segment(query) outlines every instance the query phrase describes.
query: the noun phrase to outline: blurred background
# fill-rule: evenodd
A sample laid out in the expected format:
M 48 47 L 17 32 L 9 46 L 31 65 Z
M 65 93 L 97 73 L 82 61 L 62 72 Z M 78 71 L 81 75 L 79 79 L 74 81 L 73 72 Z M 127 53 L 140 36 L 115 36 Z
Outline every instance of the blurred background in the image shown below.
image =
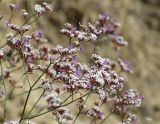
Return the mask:
M 51 3 L 54 7 L 54 13 L 50 14 L 39 19 L 34 25 L 35 27 L 43 30 L 48 41 L 54 46 L 58 44 L 66 44 L 66 38 L 62 36 L 58 31 L 63 28 L 65 23 L 68 22 L 76 25 L 80 22 L 83 24 L 96 21 L 98 15 L 107 12 L 111 15 L 117 18 L 121 25 L 119 30 L 124 37 L 129 43 L 128 47 L 121 48 L 122 58 L 130 60 L 133 65 L 134 69 L 134 73 L 130 75 L 126 75 L 128 79 L 127 87 L 136 89 L 142 93 L 145 98 L 141 106 L 138 111 L 139 117 L 140 115 L 139 124 L 160 124 L 160 0 L 53 0 L 45 0 Z M 29 8 L 29 12 L 32 13 L 33 11 L 33 7 L 36 1 L 28 0 L 28 5 L 26 0 L 1 0 L 0 5 L 0 17 L 4 16 L 3 20 L 8 19 L 10 15 L 9 3 L 19 3 L 19 7 L 27 9 Z M 100 52 L 103 57 L 110 57 L 111 53 L 109 53 L 108 49 L 109 45 L 105 42 L 104 45 L 100 47 Z M 21 16 L 21 11 L 17 11 L 12 21 L 17 24 L 21 24 L 24 20 Z M 86 62 L 90 54 L 90 50 L 87 49 L 92 44 L 86 43 L 84 53 L 81 59 Z M 10 118 L 14 118 L 15 116 L 13 111 L 17 109 L 18 103 L 13 102 L 11 108 L 10 114 Z M 0 38 L 6 30 L 2 20 L 0 23 Z M 109 119 L 109 123 L 115 123 L 117 119 L 114 115 Z M 39 120 L 40 124 L 46 124 L 46 123 L 43 117 Z M 5 36 L 2 40 L 1 45 L 5 42 Z M 44 0 L 36 0 L 39 1 L 46 1 Z M 47 124 L 50 124 L 48 121 Z

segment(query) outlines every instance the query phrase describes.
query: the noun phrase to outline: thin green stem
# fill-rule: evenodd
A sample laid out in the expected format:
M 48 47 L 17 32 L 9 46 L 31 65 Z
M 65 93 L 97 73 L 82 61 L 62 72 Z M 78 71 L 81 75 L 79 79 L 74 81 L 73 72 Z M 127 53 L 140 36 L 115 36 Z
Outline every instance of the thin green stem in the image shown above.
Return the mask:
M 23 120 L 35 118 L 43 115 L 55 110 L 55 109 L 66 106 L 78 100 L 83 97 L 87 96 L 89 94 L 93 92 L 90 92 L 74 100 L 63 105 L 61 105 L 57 107 L 53 110 L 50 110 L 37 115 L 31 116 L 33 117 L 24 118 Z
M 114 109 L 110 112 L 112 113 L 110 113 L 98 124 L 102 124 L 114 113 L 117 109 L 117 107 L 113 108 Z
M 41 16 L 37 16 L 35 19 L 28 23 L 28 25 L 30 25 L 37 21 L 40 17 Z
M 30 83 L 29 79 L 26 68 L 25 69 L 25 64 L 24 59 L 25 59 L 23 55 L 23 61 L 22 59 L 23 63 L 23 66 L 27 80 L 27 81 L 29 85 L 29 87 L 31 87 L 31 83 Z
M 44 90 L 43 92 L 37 100 L 36 102 L 32 107 L 27 116 L 28 117 L 29 117 L 31 113 L 40 100 L 41 99 L 45 92 Z
M 20 124 L 24 115 L 25 111 L 28 101 L 30 94 L 32 90 L 32 88 L 30 88 L 28 93 L 26 99 L 22 113 L 22 114 L 21 118 L 19 122 Z
M 30 95 L 33 88 L 41 78 L 45 73 L 47 71 L 44 71 L 35 82 L 30 88 L 26 98 L 25 104 L 23 109 L 21 118 L 19 122 L 20 124 L 21 122 L 23 119 L 23 118 L 25 111 L 29 98 Z M 50 61 L 50 63 L 47 68 L 46 70 L 48 70 L 48 69 L 52 63 Z
M 18 67 L 13 69 L 13 70 L 10 71 L 13 72 L 14 72 L 22 68 L 24 66 L 22 65 Z
M 15 84 L 14 84 L 13 88 L 9 91 L 7 95 L 7 99 L 10 98 L 11 98 L 13 92 L 16 87 L 16 86 L 17 83 L 18 84 L 21 79 L 22 78 L 24 74 L 22 74 L 16 83 L 16 84 Z
M 9 90 L 8 96 L 10 99 L 12 95 L 14 90 L 15 89 L 17 84 L 18 84 L 22 78 L 23 78 L 24 74 L 22 74 L 16 83 L 16 84 L 14 84 L 13 88 L 12 88 L 10 92 Z
M 9 96 L 11 95 L 7 96 L 7 100 L 10 99 L 15 98 L 15 97 L 23 95 L 29 92 L 30 91 L 24 91 L 24 92 L 17 94 L 13 96 Z M 33 89 L 31 90 L 33 91 L 41 88 L 43 87 L 38 87 Z M 0 100 L 0 103 L 4 102 L 5 100 L 4 98 L 1 102 Z
M 73 122 L 73 124 L 75 124 L 76 121 L 80 114 L 83 109 L 84 108 L 80 109 L 76 117 Z M 88 94 L 83 104 L 84 105 L 89 97 L 90 94 Z
M 4 83 L 4 90 L 5 94 L 5 98 L 4 102 L 5 100 L 4 107 L 4 123 L 6 119 L 7 107 L 7 95 L 6 97 L 7 91 L 6 86 L 4 81 L 4 77 L 3 70 L 2 61 L 0 61 L 1 69 L 2 83 L 3 85 Z

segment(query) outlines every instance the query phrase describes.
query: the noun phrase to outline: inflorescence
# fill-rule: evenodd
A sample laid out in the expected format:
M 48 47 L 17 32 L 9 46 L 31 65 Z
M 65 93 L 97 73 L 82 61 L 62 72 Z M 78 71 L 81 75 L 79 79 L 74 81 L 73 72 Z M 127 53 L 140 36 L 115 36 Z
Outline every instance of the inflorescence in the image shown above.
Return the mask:
M 64 29 L 60 30 L 61 33 L 68 37 L 69 43 L 66 48 L 62 46 L 52 47 L 45 46 L 47 40 L 45 39 L 41 30 L 31 32 L 32 25 L 27 24 L 20 26 L 15 24 L 10 21 L 6 23 L 7 27 L 15 32 L 15 34 L 9 32 L 6 36 L 7 44 L 0 49 L 0 57 L 1 63 L 5 61 L 9 62 L 9 69 L 5 69 L 1 75 L 2 80 L 7 80 L 11 83 L 13 87 L 16 85 L 16 79 L 12 78 L 12 73 L 15 67 L 21 64 L 19 63 L 24 63 L 25 75 L 33 75 L 36 73 L 43 72 L 41 76 L 38 78 L 37 82 L 31 83 L 28 82 L 30 86 L 30 92 L 28 92 L 28 97 L 37 83 L 41 83 L 40 84 L 44 91 L 43 97 L 46 102 L 46 107 L 53 115 L 59 124 L 67 124 L 75 122 L 77 118 L 73 113 L 73 112 L 66 106 L 75 102 L 80 115 L 82 112 L 86 117 L 93 118 L 97 120 L 104 120 L 107 115 L 103 110 L 102 106 L 108 107 L 106 106 L 109 104 L 113 105 L 115 113 L 119 113 L 122 120 L 121 124 L 128 124 L 133 121 L 137 121 L 137 116 L 130 111 L 130 106 L 140 107 L 143 97 L 137 91 L 132 89 L 128 90 L 125 90 L 125 83 L 127 80 L 116 71 L 115 66 L 120 66 L 120 72 L 125 72 L 132 73 L 132 65 L 126 60 L 122 60 L 120 57 L 116 60 L 112 60 L 108 58 L 103 58 L 97 53 L 93 53 L 90 58 L 90 62 L 89 65 L 78 61 L 80 52 L 81 54 L 81 45 L 84 42 L 89 42 L 94 43 L 99 42 L 99 39 L 106 37 L 111 41 L 116 48 L 123 46 L 127 46 L 127 43 L 116 29 L 120 26 L 116 20 L 116 19 L 105 13 L 99 16 L 98 20 L 94 24 L 89 23 L 86 25 L 79 24 L 79 28 L 67 23 Z M 43 3 L 41 4 L 36 4 L 34 10 L 37 15 L 40 16 L 44 15 L 53 11 L 53 7 L 47 3 Z M 27 120 L 31 117 L 26 118 L 23 112 L 20 121 L 10 121 L 2 123 L 4 124 L 35 124 Z M 92 107 L 87 108 L 85 104 L 90 94 L 98 95 L 96 101 Z M 0 99 L 8 96 L 7 95 L 3 88 L 0 88 Z M 23 14 L 26 18 L 28 16 L 28 12 L 25 10 L 23 10 Z M 13 12 L 15 5 L 11 3 L 10 7 Z M 62 94 L 66 94 L 65 98 L 60 97 Z M 58 82 L 58 86 L 53 82 Z M 24 111 L 25 113 L 26 106 L 24 106 Z M 26 99 L 26 104 L 28 102 Z M 43 76 L 46 75 L 46 78 Z M 67 95 L 68 92 L 69 98 Z

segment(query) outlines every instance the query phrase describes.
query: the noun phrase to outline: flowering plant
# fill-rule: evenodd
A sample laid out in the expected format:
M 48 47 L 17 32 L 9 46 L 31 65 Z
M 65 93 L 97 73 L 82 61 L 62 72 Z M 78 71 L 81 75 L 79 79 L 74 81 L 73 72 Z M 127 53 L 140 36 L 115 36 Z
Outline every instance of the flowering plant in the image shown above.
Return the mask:
M 121 124 L 128 124 L 133 121 L 137 120 L 136 115 L 131 112 L 132 107 L 139 107 L 143 98 L 137 91 L 132 89 L 126 90 L 124 84 L 127 80 L 121 75 L 121 72 L 132 73 L 132 68 L 129 62 L 122 60 L 119 56 L 116 61 L 108 58 L 104 58 L 99 55 L 98 47 L 102 39 L 112 41 L 116 52 L 119 52 L 119 48 L 128 44 L 123 38 L 117 30 L 119 26 L 115 18 L 112 17 L 107 13 L 100 15 L 96 22 L 92 24 L 90 22 L 86 25 L 79 24 L 79 28 L 66 22 L 64 29 L 59 31 L 68 38 L 69 42 L 67 47 L 60 46 L 54 47 L 50 47 L 41 30 L 31 31 L 32 25 L 40 17 L 53 11 L 53 7 L 45 1 L 44 3 L 36 4 L 34 10 L 36 16 L 35 20 L 30 22 L 30 17 L 26 9 L 21 12 L 26 20 L 24 24 L 20 26 L 17 25 L 12 22 L 11 18 L 6 22 L 6 26 L 10 29 L 15 32 L 15 34 L 11 33 L 6 34 L 6 42 L 0 49 L 1 75 L 0 99 L 4 109 L 3 116 L 3 124 L 32 124 L 31 119 L 38 118 L 48 113 L 52 113 L 56 121 L 60 124 L 78 123 L 78 117 L 83 115 L 91 119 L 91 123 L 95 121 L 100 124 L 104 123 L 111 114 L 116 113 L 121 117 Z M 16 98 L 13 94 L 15 89 L 24 87 L 28 87 L 28 90 L 18 95 L 23 95 L 27 93 L 20 116 L 19 121 L 7 121 L 7 102 L 12 98 Z M 81 53 L 81 49 L 83 42 L 90 42 L 95 45 L 88 65 L 79 61 L 79 57 Z M 42 91 L 39 97 L 33 105 L 30 111 L 27 111 L 27 106 L 34 90 Z M 33 115 L 33 111 L 40 102 L 41 98 L 45 99 L 46 106 Z M 113 108 L 108 116 L 102 108 L 102 107 L 106 107 L 110 104 Z M 17 71 L 24 72 L 17 78 L 14 77 Z M 15 10 L 17 5 L 11 4 L 10 7 L 11 11 Z M 88 98 L 92 99 L 93 105 L 87 106 L 87 102 L 92 101 Z M 74 106 L 76 104 L 76 114 L 74 111 L 69 105 Z M 26 80 L 20 86 L 19 83 L 23 77 Z M 118 67 L 121 71 L 116 71 Z M 5 67 L 4 63 L 8 63 Z M 94 100 L 92 95 L 95 95 Z M 34 78 L 38 75 L 38 78 Z

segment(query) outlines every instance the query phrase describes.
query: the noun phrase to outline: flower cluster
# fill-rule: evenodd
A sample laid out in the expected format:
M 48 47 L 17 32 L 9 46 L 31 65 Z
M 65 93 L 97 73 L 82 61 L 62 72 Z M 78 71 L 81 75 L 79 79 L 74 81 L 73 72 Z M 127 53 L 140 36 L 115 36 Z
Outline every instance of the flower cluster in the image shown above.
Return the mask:
M 2 123 L 4 124 L 20 124 L 18 122 L 14 121 L 11 121 L 7 122 Z
M 7 26 L 11 28 L 11 29 L 16 31 L 17 33 L 22 34 L 31 29 L 31 26 L 30 25 L 26 25 L 20 26 L 14 24 L 8 23 L 7 22 Z
M 9 6 L 11 10 L 16 10 L 20 7 L 18 3 L 14 3 L 16 4 L 11 3 Z
M 137 107 L 140 107 L 142 99 L 143 100 L 144 99 L 143 96 L 142 96 L 135 90 L 131 89 L 127 91 L 126 91 L 123 97 L 123 100 L 122 100 L 124 104 L 128 104 L 131 105 L 129 104 L 134 105 Z
M 53 88 L 52 84 L 50 84 L 52 83 L 48 81 L 50 80 L 44 80 L 42 84 L 43 87 L 45 91 L 45 99 L 47 103 L 47 109 L 52 112 L 53 116 L 54 114 L 55 116 L 59 123 L 60 121 L 62 124 L 67 122 L 73 119 L 72 115 L 71 114 L 69 109 L 65 107 L 61 106 L 62 105 L 62 101 L 59 96 L 59 94 L 61 90 L 58 88 Z
M 61 122 L 63 124 L 63 123 L 66 124 L 64 123 L 71 121 L 69 120 L 73 120 L 73 118 L 71 114 L 70 115 L 70 110 L 65 107 L 60 107 L 62 108 L 58 108 L 54 113 L 54 116 L 55 114 L 59 122 Z
M 3 58 L 4 54 L 4 50 L 2 49 L 0 49 L 0 59 Z
M 70 37 L 71 38 L 77 37 L 79 39 L 77 40 L 83 41 L 84 40 L 88 40 L 95 41 L 97 38 L 98 37 L 94 34 L 90 32 L 80 31 L 76 30 L 78 29 L 72 25 L 67 23 L 66 25 L 66 29 L 59 30 L 62 31 L 60 32 Z
M 95 104 L 93 108 L 87 112 L 87 115 L 90 116 L 95 117 L 102 120 L 102 118 L 103 120 L 105 116 L 104 112 L 101 111 L 100 108 L 99 104 Z
M 120 124 L 130 124 L 132 122 L 137 123 L 138 119 L 137 121 L 137 116 L 134 114 L 129 113 L 124 119 L 123 122 L 119 123 Z
M 116 30 L 119 25 L 116 20 L 117 19 L 112 18 L 112 17 L 105 13 L 106 14 L 100 15 L 100 16 L 97 21 L 93 24 L 89 23 L 88 24 L 87 26 L 81 25 L 82 24 L 79 25 L 81 30 L 78 30 L 77 27 L 75 27 L 72 25 L 68 23 L 66 25 L 66 29 L 62 29 L 61 32 L 66 35 L 70 38 L 78 38 L 78 40 L 83 41 L 81 40 L 91 41 L 95 41 L 103 36 L 107 37 L 117 46 L 126 46 L 127 44 L 127 43 L 123 38 L 123 37 L 119 35 L 118 31 Z
M 129 61 L 125 60 L 118 59 L 118 62 L 120 66 L 122 71 L 130 73 L 133 73 L 132 68 L 132 66 Z
M 53 11 L 53 7 L 49 4 L 45 2 L 43 3 L 40 5 L 41 4 L 36 4 L 34 9 L 37 14 L 40 15 L 44 15 L 45 13 L 52 12 Z

